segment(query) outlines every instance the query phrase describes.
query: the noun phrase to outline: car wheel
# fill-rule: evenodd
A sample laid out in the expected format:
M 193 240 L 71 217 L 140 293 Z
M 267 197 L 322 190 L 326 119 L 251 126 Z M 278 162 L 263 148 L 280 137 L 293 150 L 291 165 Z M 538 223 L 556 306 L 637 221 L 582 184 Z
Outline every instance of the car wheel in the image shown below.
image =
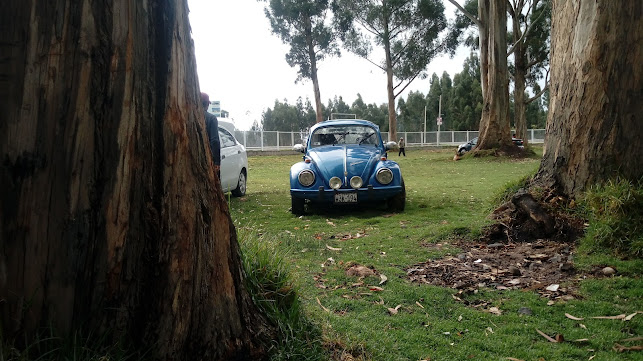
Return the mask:
M 388 199 L 388 207 L 390 211 L 395 212 L 403 212 L 405 207 L 405 201 L 406 195 L 404 182 L 403 180 L 401 184 L 402 186 L 402 191 L 396 195 Z
M 236 197 L 241 197 L 245 195 L 246 194 L 246 190 L 247 184 L 245 170 L 242 170 L 242 171 L 239 176 L 237 187 L 237 188 L 231 191 L 232 195 Z
M 296 216 L 303 215 L 305 212 L 305 199 L 301 198 L 293 197 L 291 195 L 291 211 L 293 215 L 298 215 Z

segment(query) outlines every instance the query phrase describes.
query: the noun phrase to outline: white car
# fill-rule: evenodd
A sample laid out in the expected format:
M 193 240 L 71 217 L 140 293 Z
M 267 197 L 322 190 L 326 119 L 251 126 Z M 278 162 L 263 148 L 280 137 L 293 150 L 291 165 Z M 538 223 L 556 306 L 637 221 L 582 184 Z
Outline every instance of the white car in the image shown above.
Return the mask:
M 220 180 L 224 193 L 231 192 L 233 196 L 240 197 L 246 195 L 248 163 L 246 150 L 244 146 L 238 142 L 231 132 L 219 125 L 219 133 L 221 153 Z

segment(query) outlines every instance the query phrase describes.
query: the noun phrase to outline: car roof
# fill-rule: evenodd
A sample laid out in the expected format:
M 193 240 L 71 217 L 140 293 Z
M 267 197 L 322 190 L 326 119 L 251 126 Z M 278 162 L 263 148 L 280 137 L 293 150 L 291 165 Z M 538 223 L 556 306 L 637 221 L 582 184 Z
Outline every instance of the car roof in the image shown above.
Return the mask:
M 366 120 L 358 119 L 336 119 L 334 120 L 328 120 L 318 123 L 317 123 L 310 128 L 311 133 L 317 129 L 323 127 L 337 125 L 341 126 L 344 125 L 360 125 L 372 127 L 379 131 L 379 126 L 374 123 L 370 121 Z

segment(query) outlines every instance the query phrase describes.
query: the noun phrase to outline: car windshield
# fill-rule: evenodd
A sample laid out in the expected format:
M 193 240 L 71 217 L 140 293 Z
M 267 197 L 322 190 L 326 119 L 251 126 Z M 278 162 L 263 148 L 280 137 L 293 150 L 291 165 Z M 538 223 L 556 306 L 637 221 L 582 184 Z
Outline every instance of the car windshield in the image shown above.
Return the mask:
M 356 125 L 343 125 L 341 126 L 331 126 L 318 128 L 311 136 L 311 140 L 310 145 L 312 148 L 321 146 L 332 145 L 379 145 L 379 138 L 376 133 L 376 130 L 368 126 Z

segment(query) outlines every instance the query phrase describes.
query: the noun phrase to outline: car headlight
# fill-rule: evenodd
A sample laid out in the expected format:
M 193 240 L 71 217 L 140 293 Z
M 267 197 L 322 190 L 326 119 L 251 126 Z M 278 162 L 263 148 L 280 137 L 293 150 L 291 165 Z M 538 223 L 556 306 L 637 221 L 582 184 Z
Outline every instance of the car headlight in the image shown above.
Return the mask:
M 350 179 L 350 184 L 352 188 L 357 189 L 361 188 L 363 184 L 363 182 L 362 178 L 358 176 L 355 176 Z
M 391 170 L 387 168 L 382 168 L 377 171 L 376 178 L 378 182 L 384 185 L 391 183 L 393 179 L 393 174 Z
M 336 190 L 342 187 L 342 182 L 340 178 L 335 176 L 336 177 L 332 177 L 329 181 L 329 184 L 331 188 Z
M 307 187 L 311 186 L 315 181 L 315 176 L 313 172 L 309 170 L 304 170 L 299 173 L 298 178 L 299 181 L 302 186 Z

